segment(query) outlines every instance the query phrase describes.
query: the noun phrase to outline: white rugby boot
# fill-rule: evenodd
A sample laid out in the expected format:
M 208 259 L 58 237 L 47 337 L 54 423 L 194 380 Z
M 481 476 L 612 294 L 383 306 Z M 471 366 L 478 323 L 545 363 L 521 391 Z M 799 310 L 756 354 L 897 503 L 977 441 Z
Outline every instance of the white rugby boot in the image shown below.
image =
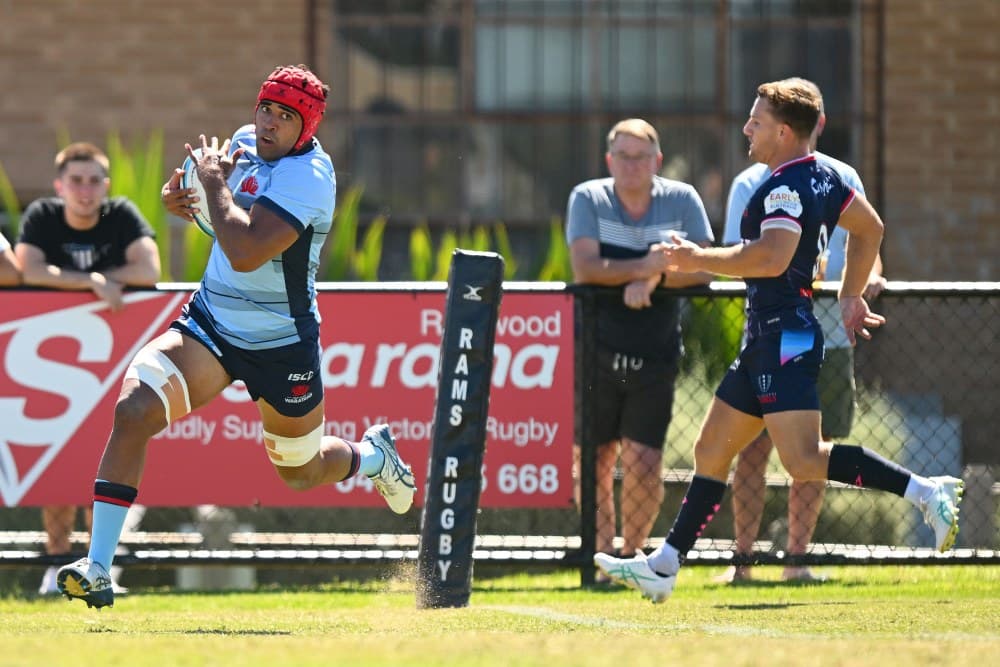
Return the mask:
M 106 606 L 113 606 L 114 600 L 113 582 L 110 575 L 103 566 L 84 557 L 59 569 L 56 576 L 59 591 L 69 599 L 78 598 L 84 600 L 88 607 L 100 608 Z
M 597 553 L 594 557 L 594 563 L 600 570 L 611 579 L 628 587 L 639 591 L 643 597 L 655 604 L 663 603 L 671 594 L 676 582 L 676 571 L 666 576 L 657 573 L 648 564 L 646 554 L 639 552 L 632 558 L 626 559 L 618 558 L 602 553 Z
M 959 530 L 959 508 L 964 490 L 964 480 L 948 476 L 938 476 L 929 478 L 935 485 L 934 490 L 920 500 L 920 507 L 926 524 L 934 530 L 936 547 L 939 552 L 944 552 L 953 547 Z
M 370 478 L 376 488 L 386 501 L 392 511 L 398 514 L 403 514 L 409 510 L 412 505 L 416 488 L 411 468 L 402 462 L 387 424 L 372 425 L 364 433 L 363 440 L 367 440 L 384 454 L 384 462 L 381 470 Z

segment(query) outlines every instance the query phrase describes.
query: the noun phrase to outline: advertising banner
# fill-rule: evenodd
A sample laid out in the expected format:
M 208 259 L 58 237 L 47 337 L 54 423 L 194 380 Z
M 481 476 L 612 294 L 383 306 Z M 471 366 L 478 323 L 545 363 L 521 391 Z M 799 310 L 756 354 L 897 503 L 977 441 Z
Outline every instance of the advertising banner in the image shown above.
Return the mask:
M 97 465 L 113 421 L 113 411 L 123 374 L 135 352 L 169 325 L 191 293 L 184 291 L 143 291 L 126 294 L 126 308 L 114 314 L 88 293 L 5 290 L 0 291 L 0 494 L 5 505 L 90 504 Z M 424 497 L 445 305 L 444 290 L 324 290 L 317 296 L 322 317 L 322 365 L 327 433 L 355 441 L 374 423 L 389 422 L 404 460 L 412 466 L 418 486 L 417 503 Z M 573 352 L 572 297 L 562 291 L 505 290 L 496 330 L 481 505 L 485 507 L 568 507 L 572 505 L 571 473 Z M 210 404 L 173 423 L 151 440 L 137 502 L 149 506 L 225 505 L 381 507 L 384 503 L 368 480 L 356 478 L 332 486 L 301 492 L 288 489 L 275 473 L 263 448 L 259 413 L 240 383 L 234 383 Z

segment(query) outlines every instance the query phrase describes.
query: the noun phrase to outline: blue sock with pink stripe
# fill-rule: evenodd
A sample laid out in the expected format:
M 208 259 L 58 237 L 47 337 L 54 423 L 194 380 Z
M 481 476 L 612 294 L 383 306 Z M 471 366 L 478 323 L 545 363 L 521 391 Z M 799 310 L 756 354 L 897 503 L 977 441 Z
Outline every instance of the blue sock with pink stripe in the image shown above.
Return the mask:
M 137 496 L 137 488 L 98 479 L 95 482 L 91 541 L 88 556 L 91 561 L 99 563 L 107 569 L 111 567 L 128 511 Z

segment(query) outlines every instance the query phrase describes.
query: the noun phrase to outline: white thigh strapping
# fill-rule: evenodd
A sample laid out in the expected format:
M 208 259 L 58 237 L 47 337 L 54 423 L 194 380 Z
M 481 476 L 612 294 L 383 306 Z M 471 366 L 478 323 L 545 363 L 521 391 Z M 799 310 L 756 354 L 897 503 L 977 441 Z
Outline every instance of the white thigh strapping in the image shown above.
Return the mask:
M 135 378 L 155 391 L 163 403 L 168 424 L 181 418 L 191 411 L 190 397 L 185 378 L 173 362 L 162 351 L 144 347 L 134 358 L 125 373 L 125 378 Z
M 315 430 L 303 436 L 293 438 L 275 435 L 264 431 L 263 436 L 265 447 L 268 455 L 274 465 L 285 467 L 299 467 L 309 462 L 320 450 L 323 433 L 323 424 L 320 424 Z

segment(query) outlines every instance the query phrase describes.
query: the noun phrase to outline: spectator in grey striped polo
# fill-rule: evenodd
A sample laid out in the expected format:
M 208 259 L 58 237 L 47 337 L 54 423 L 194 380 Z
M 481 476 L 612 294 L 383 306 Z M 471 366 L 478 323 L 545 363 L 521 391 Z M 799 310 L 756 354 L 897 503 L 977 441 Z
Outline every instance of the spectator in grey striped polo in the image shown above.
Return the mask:
M 691 185 L 657 175 L 664 162 L 657 132 L 646 120 L 634 118 L 620 121 L 608 133 L 605 160 L 610 177 L 586 181 L 575 187 L 569 197 L 566 230 L 575 282 L 618 288 L 597 298 L 596 321 L 582 324 L 596 332 L 596 358 L 586 362 L 596 364 L 597 387 L 576 386 L 575 464 L 578 495 L 580 447 L 597 448 L 597 551 L 613 550 L 616 534 L 616 515 L 621 517 L 622 553 L 632 555 L 644 547 L 663 500 L 662 451 L 671 416 L 676 375 L 681 351 L 678 298 L 650 298 L 658 287 L 680 287 L 705 284 L 712 278 L 706 273 L 684 274 L 668 270 L 663 260 L 663 241 L 675 232 L 704 247 L 712 244 L 713 236 L 702 200 Z M 615 468 L 620 456 L 622 474 L 620 513 L 616 512 L 613 489 Z M 589 428 L 583 428 L 581 402 L 585 392 L 594 399 Z

